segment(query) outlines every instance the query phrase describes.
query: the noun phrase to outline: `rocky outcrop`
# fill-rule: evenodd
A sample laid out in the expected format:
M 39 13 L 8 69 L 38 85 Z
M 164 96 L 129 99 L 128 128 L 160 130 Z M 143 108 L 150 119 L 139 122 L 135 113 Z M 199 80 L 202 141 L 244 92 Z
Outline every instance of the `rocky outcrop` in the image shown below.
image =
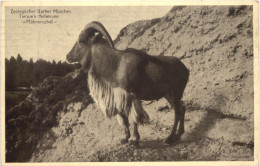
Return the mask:
M 139 21 L 129 25 L 122 29 L 116 40 L 115 46 L 119 49 L 134 48 L 144 50 L 152 55 L 175 56 L 180 58 L 190 70 L 190 79 L 186 90 L 185 91 L 184 99 L 196 103 L 205 108 L 212 109 L 230 114 L 234 114 L 252 119 L 253 107 L 253 96 L 254 92 L 253 85 L 253 40 L 252 7 L 247 6 L 229 7 L 225 6 L 219 7 L 212 6 L 196 7 L 185 7 L 179 6 L 174 8 L 162 18 L 149 21 Z
M 33 153 L 36 149 L 39 141 L 51 128 L 59 123 L 58 115 L 62 112 L 65 112 L 71 109 L 67 109 L 70 103 L 80 102 L 81 104 L 77 109 L 79 112 L 88 105 L 92 101 L 88 94 L 88 88 L 86 82 L 86 75 L 78 70 L 73 73 L 71 73 L 64 77 L 54 77 L 54 76 L 46 78 L 38 87 L 36 87 L 28 97 L 18 105 L 14 106 L 11 110 L 7 112 L 6 117 L 6 162 L 21 161 L 28 161 Z

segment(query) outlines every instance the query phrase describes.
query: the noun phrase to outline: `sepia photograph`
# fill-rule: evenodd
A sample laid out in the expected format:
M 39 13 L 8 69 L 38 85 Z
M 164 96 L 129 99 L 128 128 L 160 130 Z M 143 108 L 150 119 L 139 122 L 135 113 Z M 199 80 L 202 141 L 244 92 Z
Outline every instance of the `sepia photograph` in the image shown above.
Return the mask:
M 1 66 L 1 140 L 2 164 L 43 163 L 88 163 L 105 162 L 112 163 L 117 162 L 141 164 L 145 162 L 164 163 L 206 162 L 212 164 L 220 161 L 258 165 L 259 100 L 258 45 L 259 36 L 258 25 L 258 1 L 248 1 L 236 4 L 233 0 L 233 3 L 175 3 L 118 3 L 93 3 L 15 2 L 4 2 L 0 5 L 2 9 Z

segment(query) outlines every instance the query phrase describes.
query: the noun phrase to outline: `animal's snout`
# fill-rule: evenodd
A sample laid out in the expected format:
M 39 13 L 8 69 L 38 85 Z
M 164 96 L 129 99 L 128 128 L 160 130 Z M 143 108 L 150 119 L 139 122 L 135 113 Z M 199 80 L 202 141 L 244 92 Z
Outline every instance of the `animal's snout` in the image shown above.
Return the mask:
M 77 42 L 76 42 L 71 50 L 67 55 L 66 58 L 69 63 L 72 63 L 77 61 L 77 57 L 78 55 L 76 53 L 77 48 L 76 45 L 77 47 Z
M 73 57 L 70 53 L 68 55 L 67 53 L 66 59 L 69 63 L 73 63 L 74 62 Z

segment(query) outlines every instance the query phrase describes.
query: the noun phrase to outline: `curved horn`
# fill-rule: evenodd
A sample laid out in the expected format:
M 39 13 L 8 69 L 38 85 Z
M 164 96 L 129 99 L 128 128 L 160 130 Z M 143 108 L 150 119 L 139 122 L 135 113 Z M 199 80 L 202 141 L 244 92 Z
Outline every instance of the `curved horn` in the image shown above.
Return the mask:
M 114 47 L 113 42 L 109 34 L 106 30 L 104 26 L 99 22 L 95 21 L 92 22 L 87 24 L 81 32 L 79 36 L 79 41 L 85 41 L 89 36 L 93 36 L 95 32 L 99 32 L 101 34 L 108 40 L 109 44 L 113 49 Z

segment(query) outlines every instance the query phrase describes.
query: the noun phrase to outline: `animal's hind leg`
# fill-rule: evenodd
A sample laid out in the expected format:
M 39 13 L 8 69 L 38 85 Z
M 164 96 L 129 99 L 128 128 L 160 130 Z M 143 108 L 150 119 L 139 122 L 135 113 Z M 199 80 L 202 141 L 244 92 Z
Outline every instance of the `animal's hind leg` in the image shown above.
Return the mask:
M 128 119 L 125 115 L 121 114 L 117 114 L 117 119 L 120 125 L 124 127 L 125 137 L 126 138 L 121 139 L 120 143 L 121 142 L 123 144 L 128 143 L 128 140 L 130 137 L 129 123 Z
M 165 97 L 170 104 L 174 109 L 175 111 L 175 118 L 173 127 L 171 132 L 169 136 L 166 138 L 165 143 L 170 144 L 178 140 L 183 132 L 184 132 L 184 114 L 181 109 L 181 97 L 173 97 L 173 95 L 167 95 Z M 177 131 L 178 123 L 179 124 L 178 133 Z
M 184 132 L 184 121 L 186 109 L 184 105 L 183 104 L 182 102 L 180 106 L 181 110 L 180 123 L 179 128 L 177 133 L 177 137 L 180 137 Z

